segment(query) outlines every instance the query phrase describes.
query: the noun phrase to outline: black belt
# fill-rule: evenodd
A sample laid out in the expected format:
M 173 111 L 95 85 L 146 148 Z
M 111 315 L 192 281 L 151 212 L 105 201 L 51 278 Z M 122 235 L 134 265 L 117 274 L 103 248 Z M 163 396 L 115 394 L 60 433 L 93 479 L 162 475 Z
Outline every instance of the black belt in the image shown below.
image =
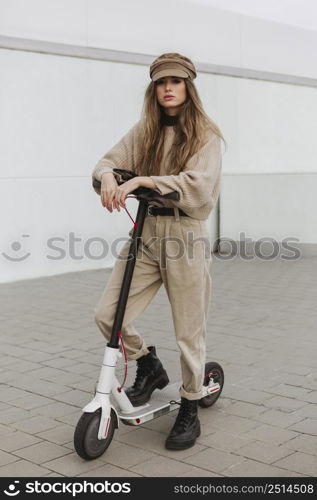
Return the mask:
M 155 216 L 159 215 L 166 216 L 170 215 L 174 216 L 175 214 L 174 208 L 162 207 L 158 207 L 151 205 L 149 205 L 147 211 L 147 215 Z M 180 217 L 181 216 L 187 216 L 187 214 L 180 209 L 178 209 Z

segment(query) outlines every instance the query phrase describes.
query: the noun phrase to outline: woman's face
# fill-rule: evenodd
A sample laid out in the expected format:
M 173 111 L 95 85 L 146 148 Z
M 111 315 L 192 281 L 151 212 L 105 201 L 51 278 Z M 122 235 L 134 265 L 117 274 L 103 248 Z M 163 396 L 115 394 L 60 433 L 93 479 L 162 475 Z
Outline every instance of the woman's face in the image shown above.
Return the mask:
M 164 109 L 165 113 L 171 115 L 175 115 L 179 112 L 181 105 L 185 102 L 186 98 L 186 87 L 185 83 L 184 78 L 176 77 L 165 77 L 156 81 L 156 94 L 158 102 Z

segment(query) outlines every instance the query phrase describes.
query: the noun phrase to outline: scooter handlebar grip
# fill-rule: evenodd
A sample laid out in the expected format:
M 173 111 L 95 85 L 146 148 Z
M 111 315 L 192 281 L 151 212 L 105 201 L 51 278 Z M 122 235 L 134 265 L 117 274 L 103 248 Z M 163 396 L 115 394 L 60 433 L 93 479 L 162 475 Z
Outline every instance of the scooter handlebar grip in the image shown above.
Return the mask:
M 93 183 L 92 183 L 94 188 L 95 188 L 99 189 L 101 186 L 101 182 L 96 179 L 93 179 Z

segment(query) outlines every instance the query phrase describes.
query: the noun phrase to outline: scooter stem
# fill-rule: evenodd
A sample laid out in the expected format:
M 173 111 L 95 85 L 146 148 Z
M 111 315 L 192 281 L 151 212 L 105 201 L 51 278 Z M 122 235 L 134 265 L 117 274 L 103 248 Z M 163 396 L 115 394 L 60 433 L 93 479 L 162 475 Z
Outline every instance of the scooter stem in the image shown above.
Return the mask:
M 148 205 L 148 201 L 140 199 L 134 229 L 132 236 L 132 240 L 130 246 L 123 278 L 122 284 L 118 301 L 112 329 L 111 337 L 107 345 L 112 348 L 119 348 L 119 337 L 118 332 L 121 330 L 127 302 L 135 264 L 137 253 L 139 246 Z

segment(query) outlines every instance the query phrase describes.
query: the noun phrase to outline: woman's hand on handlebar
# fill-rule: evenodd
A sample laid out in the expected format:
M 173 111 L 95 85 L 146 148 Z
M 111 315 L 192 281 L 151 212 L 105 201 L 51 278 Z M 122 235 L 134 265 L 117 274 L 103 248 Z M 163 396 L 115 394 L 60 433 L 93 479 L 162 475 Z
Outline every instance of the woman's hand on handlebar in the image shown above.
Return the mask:
M 115 177 L 112 172 L 108 172 L 103 174 L 101 178 L 101 187 L 100 191 L 101 197 L 101 202 L 104 207 L 108 209 L 111 213 L 115 207 L 119 212 L 121 207 L 125 208 L 125 200 L 128 194 L 134 191 L 140 187 L 143 187 L 151 189 L 155 189 L 155 185 L 151 178 L 147 176 L 137 176 L 130 179 L 119 185 L 118 185 Z
M 125 200 L 128 194 L 132 192 L 137 189 L 140 185 L 139 177 L 135 177 L 131 179 L 118 186 L 116 192 L 115 191 L 114 203 L 116 207 L 120 210 L 120 206 L 124 208 L 125 206 Z
M 120 211 L 114 202 L 115 194 L 118 188 L 118 184 L 113 173 L 109 172 L 110 173 L 104 173 L 101 178 L 101 189 L 100 187 L 101 202 L 103 207 L 107 208 L 108 211 L 112 212 L 114 207 Z
M 125 208 L 125 199 L 127 195 L 139 187 L 138 177 L 133 178 L 119 186 L 118 185 L 114 175 L 110 172 L 108 173 L 104 173 L 101 178 L 101 187 L 100 191 L 101 197 L 101 204 L 111 212 L 112 212 L 114 208 L 120 211 L 120 206 Z

